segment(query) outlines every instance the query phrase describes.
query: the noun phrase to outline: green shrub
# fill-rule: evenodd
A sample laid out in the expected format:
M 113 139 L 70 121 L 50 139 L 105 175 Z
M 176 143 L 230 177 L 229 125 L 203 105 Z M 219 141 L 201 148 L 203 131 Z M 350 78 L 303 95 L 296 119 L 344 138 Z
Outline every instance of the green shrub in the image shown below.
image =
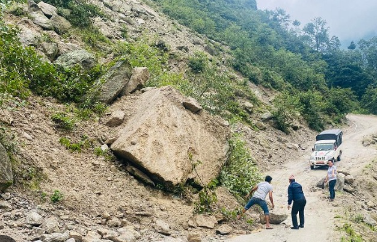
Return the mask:
M 113 155 L 109 149 L 104 150 L 100 147 L 95 147 L 94 150 L 94 152 L 97 157 L 100 156 L 104 157 L 105 159 L 106 160 L 111 161 L 115 160 L 115 156 Z
M 190 67 L 192 72 L 195 73 L 201 73 L 206 69 L 208 60 L 205 54 L 201 52 L 196 52 L 193 57 L 189 58 L 188 66 Z
M 229 158 L 228 159 L 220 174 L 220 180 L 221 184 L 228 188 L 231 192 L 237 195 L 242 196 L 246 195 L 250 190 L 255 185 L 262 180 L 262 176 L 257 167 L 249 151 L 246 147 L 244 141 L 242 141 L 238 134 L 234 134 L 234 136 L 229 140 L 230 150 Z
M 86 3 L 89 1 L 83 0 L 44 0 L 44 2 L 48 3 L 58 8 L 58 12 L 63 16 L 74 26 L 82 28 L 90 27 L 92 24 L 91 18 L 98 16 L 105 17 L 100 8 L 92 4 Z M 65 14 L 67 13 L 61 9 L 68 9 L 70 10 L 69 14 Z M 41 1 L 36 1 L 39 2 Z
M 101 51 L 101 44 L 106 44 L 110 45 L 110 43 L 109 39 L 105 36 L 96 28 L 92 27 L 88 27 L 88 28 L 78 30 L 81 32 L 79 34 L 84 42 L 90 46 L 90 47 L 98 50 Z
M 77 143 L 72 143 L 69 138 L 64 137 L 60 138 L 59 142 L 69 150 L 73 152 L 78 151 L 76 152 L 80 152 L 83 150 L 81 149 L 87 148 L 91 145 L 88 139 L 89 138 L 85 136 Z
M 58 190 L 54 190 L 53 194 L 50 197 L 50 199 L 52 203 L 56 203 L 62 201 L 64 197 L 63 193 L 62 193 Z
M 38 56 L 34 48 L 30 47 L 23 47 L 20 42 L 17 35 L 18 32 L 16 28 L 6 25 L 0 20 L 0 93 L 6 93 L 23 99 L 29 96 L 32 90 L 36 94 L 46 96 L 52 96 L 61 101 L 74 102 L 81 102 L 82 98 L 93 83 L 103 72 L 102 66 L 98 65 L 89 70 L 84 70 L 79 66 L 69 69 L 55 68 L 55 66 L 47 62 L 42 61 L 42 57 Z
M 225 219 L 229 221 L 230 220 L 234 220 L 238 217 L 236 216 L 242 211 L 238 208 L 237 208 L 233 210 L 228 210 L 225 208 L 221 208 L 221 213 L 224 215 Z
M 272 114 L 274 117 L 275 123 L 277 128 L 287 134 L 291 133 L 290 132 L 290 125 L 289 114 L 285 108 L 280 106 L 281 107 L 277 107 L 277 109 L 273 110 Z
M 138 67 L 143 66 L 147 67 L 150 73 L 150 77 L 149 81 L 155 82 L 165 71 L 166 66 L 168 62 L 168 54 L 163 52 L 158 47 L 153 47 L 151 43 L 153 41 L 148 39 L 148 38 L 144 36 L 135 43 L 119 42 L 116 44 L 113 51 L 116 57 L 126 59 L 130 63 L 132 67 Z
M 51 118 L 53 122 L 55 122 L 57 128 L 59 128 L 70 131 L 74 129 L 75 125 L 75 121 L 71 118 L 66 116 L 66 114 L 62 113 L 55 113 L 57 114 L 53 114 Z
M 194 211 L 197 213 L 213 212 L 213 207 L 217 201 L 217 197 L 215 192 L 208 187 L 204 187 L 199 193 L 199 201 L 196 202 L 195 205 Z
M 59 68 L 60 78 L 60 82 L 55 85 L 52 93 L 54 97 L 61 101 L 81 103 L 83 98 L 91 86 L 93 85 L 94 81 L 100 77 L 104 71 L 102 65 L 97 65 L 92 68 L 88 70 L 83 69 L 78 64 L 70 69 Z
M 24 98 L 28 97 L 30 94 L 30 89 L 39 94 L 45 94 L 49 92 L 48 87 L 55 84 L 57 75 L 53 65 L 43 62 L 39 56 L 38 56 L 33 48 L 29 47 L 23 47 L 19 41 L 17 34 L 18 32 L 16 28 L 6 25 L 0 20 L 0 93 L 7 93 L 17 97 Z
M 345 223 L 342 228 L 345 232 L 347 235 L 347 237 L 342 237 L 341 240 L 343 242 L 364 242 L 363 238 L 358 234 L 356 233 L 351 224 L 347 223 Z

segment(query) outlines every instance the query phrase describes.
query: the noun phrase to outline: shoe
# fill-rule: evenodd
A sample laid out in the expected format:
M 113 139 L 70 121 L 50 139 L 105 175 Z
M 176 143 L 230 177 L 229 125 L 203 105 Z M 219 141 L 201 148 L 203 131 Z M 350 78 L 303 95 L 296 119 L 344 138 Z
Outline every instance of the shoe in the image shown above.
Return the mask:
M 329 199 L 329 202 L 333 202 L 335 200 L 333 199 Z
M 291 227 L 291 229 L 299 230 L 298 229 L 300 228 L 298 227 Z
M 299 228 L 304 228 L 304 225 L 299 225 Z

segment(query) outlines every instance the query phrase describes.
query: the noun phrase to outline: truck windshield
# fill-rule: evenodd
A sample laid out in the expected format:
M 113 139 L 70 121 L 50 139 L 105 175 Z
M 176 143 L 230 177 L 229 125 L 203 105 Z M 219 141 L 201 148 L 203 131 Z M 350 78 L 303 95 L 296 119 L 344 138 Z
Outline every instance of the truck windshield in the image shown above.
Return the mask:
M 334 149 L 334 148 L 333 144 L 316 144 L 314 148 L 315 151 L 325 151 Z

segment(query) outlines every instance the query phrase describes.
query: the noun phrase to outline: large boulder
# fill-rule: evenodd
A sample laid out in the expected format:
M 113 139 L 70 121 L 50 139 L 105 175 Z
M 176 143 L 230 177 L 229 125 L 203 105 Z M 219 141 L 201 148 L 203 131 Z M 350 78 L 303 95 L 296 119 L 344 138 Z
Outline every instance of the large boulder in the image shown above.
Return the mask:
M 81 67 L 85 69 L 89 69 L 93 67 L 96 63 L 96 59 L 95 59 L 94 55 L 86 51 L 86 50 L 81 49 L 79 50 L 74 50 L 72 51 L 59 56 L 55 62 L 55 64 L 60 66 L 64 68 L 71 68 L 76 65 L 80 65 Z
M 120 96 L 130 79 L 132 74 L 132 67 L 128 62 L 124 61 L 119 61 L 112 67 L 97 81 L 98 87 L 95 88 L 100 89 L 93 92 L 97 93 L 97 99 L 102 102 L 109 104 L 113 102 L 118 96 Z
M 54 6 L 49 4 L 42 1 L 37 4 L 38 6 L 47 18 L 51 18 L 52 16 L 57 15 L 57 8 Z
M 129 81 L 123 91 L 122 90 L 123 95 L 127 95 L 131 93 L 144 87 L 150 76 L 148 69 L 149 68 L 143 67 L 135 67 L 132 71 L 132 75 Z
M 63 17 L 58 15 L 54 15 L 50 20 L 52 25 L 54 29 L 58 34 L 62 34 L 68 32 L 69 30 L 72 26 L 70 22 L 66 19 Z
M 196 114 L 186 109 L 183 105 L 183 101 L 187 99 L 172 87 L 165 87 L 157 89 L 153 89 L 141 94 L 138 100 L 134 105 L 138 107 L 133 116 L 129 118 L 119 137 L 110 147 L 116 155 L 139 167 L 155 181 L 163 183 L 168 186 L 182 184 L 191 179 L 198 184 L 206 185 L 219 174 L 221 168 L 225 162 L 228 149 L 227 139 L 229 134 L 229 128 L 223 123 L 225 122 L 204 112 Z
M 28 11 L 29 11 L 28 15 L 32 20 L 35 24 L 41 27 L 45 30 L 53 30 L 53 27 L 51 22 L 47 16 L 46 18 L 46 16 L 37 4 L 33 1 L 29 1 L 28 4 Z
M 27 19 L 23 19 L 17 23 L 17 25 L 20 31 L 19 30 L 18 36 L 20 40 L 21 43 L 25 46 L 38 46 L 39 40 L 42 35 L 37 31 L 34 24 L 31 20 Z
M 0 142 L 0 191 L 2 192 L 6 190 L 7 188 L 13 184 L 13 175 L 11 162 L 8 155 L 6 150 L 2 144 Z

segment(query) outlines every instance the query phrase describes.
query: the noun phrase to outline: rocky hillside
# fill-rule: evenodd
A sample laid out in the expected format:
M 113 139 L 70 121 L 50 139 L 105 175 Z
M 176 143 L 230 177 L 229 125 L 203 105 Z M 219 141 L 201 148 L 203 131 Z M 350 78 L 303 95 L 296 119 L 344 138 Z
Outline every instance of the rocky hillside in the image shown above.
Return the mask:
M 145 88 L 145 82 L 150 78 L 145 67 L 133 68 L 119 62 L 104 75 L 102 86 L 93 93 L 100 94 L 100 100 L 110 105 L 104 115 L 88 120 L 78 120 L 69 132 L 53 121 L 56 114 L 74 115 L 75 106 L 63 104 L 52 98 L 44 98 L 33 95 L 25 102 L 16 98 L 4 103 L 0 113 L 0 121 L 6 129 L 5 148 L 14 147 L 14 184 L 1 194 L 0 207 L 0 222 L 1 234 L 10 236 L 17 241 L 82 241 L 86 242 L 165 241 L 220 241 L 234 235 L 246 233 L 256 227 L 233 219 L 231 213 L 241 206 L 225 187 L 216 188 L 217 199 L 213 214 L 198 214 L 199 195 L 185 187 L 178 193 L 168 190 L 189 182 L 198 190 L 215 179 L 226 161 L 229 149 L 228 139 L 231 133 L 241 133 L 260 171 L 264 173 L 307 150 L 307 141 L 315 135 L 303 124 L 294 124 L 290 135 L 276 129 L 270 111 L 270 101 L 274 93 L 251 84 L 247 85 L 261 103 L 256 107 L 241 95 L 237 97 L 252 125 L 239 122 L 229 122 L 217 116 L 212 115 L 193 99 L 184 96 L 172 87 Z M 156 39 L 156 45 L 167 49 L 168 55 L 176 57 L 169 60 L 170 71 L 183 72 L 187 67 L 187 59 L 197 51 L 205 52 L 210 59 L 223 70 L 231 71 L 224 64 L 218 53 L 219 45 L 224 52 L 220 55 L 226 55 L 226 47 L 198 35 L 166 17 L 145 3 L 134 1 L 94 1 L 90 1 L 102 10 L 106 18 L 96 17 L 91 20 L 101 33 L 112 41 L 124 41 L 125 31 L 129 41 L 136 41 L 143 35 L 149 35 Z M 97 63 L 105 64 L 115 61 L 105 45 L 97 46 L 104 54 L 99 56 L 87 50 L 82 38 L 69 33 L 73 28 L 71 24 L 54 6 L 43 2 L 35 3 L 30 1 L 6 12 L 3 19 L 20 28 L 19 38 L 24 45 L 36 48 L 45 60 L 60 66 L 69 67 L 78 64 L 88 69 Z M 236 73 L 231 73 L 236 81 L 243 78 Z M 26 14 L 16 15 L 16 8 Z

